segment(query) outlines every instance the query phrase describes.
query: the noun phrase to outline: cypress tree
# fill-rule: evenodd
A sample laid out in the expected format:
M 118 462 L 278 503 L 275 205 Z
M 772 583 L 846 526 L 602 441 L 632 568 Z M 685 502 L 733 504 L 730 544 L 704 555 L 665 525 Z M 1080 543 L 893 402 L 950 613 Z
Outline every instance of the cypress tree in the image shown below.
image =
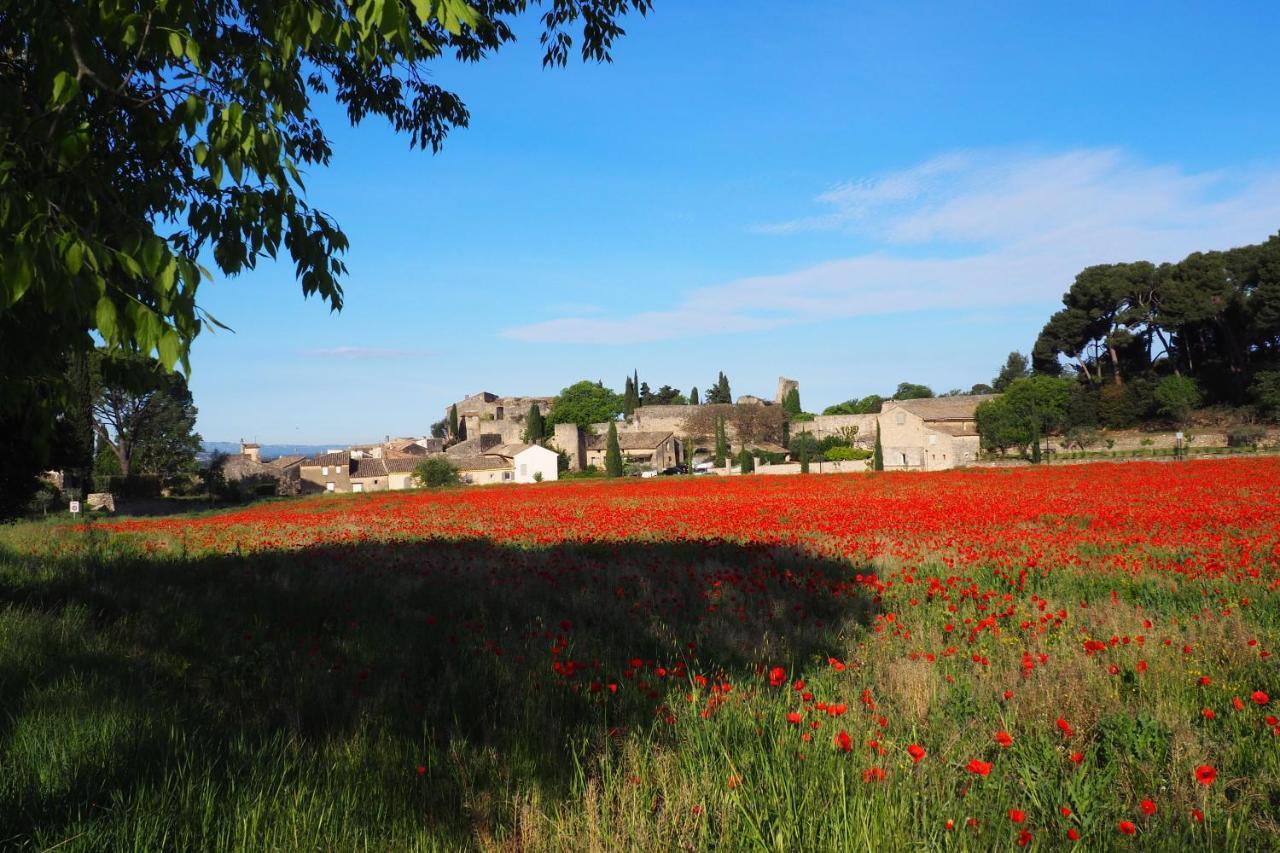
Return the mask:
M 716 419 L 715 438 L 714 463 L 716 467 L 724 467 L 728 457 L 729 451 L 723 416 Z
M 1042 460 L 1041 457 L 1040 436 L 1037 422 L 1032 420 L 1032 435 L 1031 462 L 1034 464 L 1040 464 Z
M 636 389 L 631 377 L 626 377 L 623 406 L 623 411 L 624 415 L 629 416 L 633 414 L 637 403 L 637 398 Z
M 883 451 L 881 439 L 881 429 L 877 421 L 876 435 L 873 454 L 873 470 L 878 471 L 884 471 L 884 466 Z
M 448 417 L 449 433 L 451 437 L 458 437 L 459 433 L 459 418 L 456 404 L 453 404 L 450 409 Z
M 611 422 L 609 428 L 605 460 L 606 477 L 619 477 L 623 475 L 623 464 L 617 435 L 616 424 Z
M 525 441 L 534 444 L 540 443 L 545 437 L 545 425 L 544 420 L 541 414 L 539 404 L 535 402 L 531 406 L 526 421 Z
M 754 458 L 745 444 L 740 454 L 740 473 L 747 474 L 754 472 Z
M 689 397 L 689 401 L 691 405 L 700 405 L 698 388 L 694 386 L 691 391 Z
M 808 433 L 800 433 L 800 440 L 799 456 L 800 468 L 801 474 L 809 474 L 809 438 Z
M 733 402 L 729 381 L 724 373 L 720 371 L 717 392 L 719 402 L 729 404 Z

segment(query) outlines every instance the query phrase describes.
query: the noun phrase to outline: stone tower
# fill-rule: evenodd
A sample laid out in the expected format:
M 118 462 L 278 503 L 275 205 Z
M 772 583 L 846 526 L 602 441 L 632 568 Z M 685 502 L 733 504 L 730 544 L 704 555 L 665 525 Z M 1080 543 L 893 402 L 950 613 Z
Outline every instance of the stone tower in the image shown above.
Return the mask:
M 775 403 L 781 405 L 792 389 L 798 389 L 799 381 L 780 376 L 778 379 Z

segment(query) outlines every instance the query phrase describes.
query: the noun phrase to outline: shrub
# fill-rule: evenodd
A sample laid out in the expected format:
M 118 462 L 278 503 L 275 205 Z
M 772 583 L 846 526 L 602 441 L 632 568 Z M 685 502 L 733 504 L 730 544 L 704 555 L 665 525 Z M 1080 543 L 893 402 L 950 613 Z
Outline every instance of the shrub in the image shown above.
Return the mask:
M 413 478 L 420 487 L 438 487 L 454 485 L 459 482 L 458 472 L 445 456 L 432 456 L 419 463 L 414 469 Z
M 1251 424 L 1234 426 L 1227 431 L 1227 438 L 1228 446 L 1237 448 L 1255 446 L 1265 437 L 1266 431 L 1263 426 Z
M 1253 382 L 1250 386 L 1250 391 L 1259 412 L 1264 417 L 1273 419 L 1280 416 L 1280 371 L 1261 371 L 1256 374 Z
M 872 458 L 873 452 L 862 448 L 844 447 L 835 447 L 825 452 L 825 458 L 829 461 L 858 461 Z
M 1154 389 L 1153 396 L 1158 412 L 1179 424 L 1186 423 L 1192 412 L 1202 403 L 1202 395 L 1195 380 L 1187 376 L 1172 375 L 1162 378 Z

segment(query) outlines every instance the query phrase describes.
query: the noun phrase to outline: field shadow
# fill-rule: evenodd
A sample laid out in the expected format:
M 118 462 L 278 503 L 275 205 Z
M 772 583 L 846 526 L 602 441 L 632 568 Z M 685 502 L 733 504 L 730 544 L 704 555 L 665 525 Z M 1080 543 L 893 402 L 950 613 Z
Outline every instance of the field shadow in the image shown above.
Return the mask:
M 575 770 L 570 751 L 607 749 L 616 735 L 639 730 L 660 741 L 672 710 L 670 696 L 701 693 L 724 681 L 740 689 L 766 684 L 768 666 L 795 666 L 841 652 L 836 639 L 870 620 L 871 606 L 848 563 L 822 559 L 792 548 L 720 542 L 640 542 L 513 547 L 482 540 L 331 544 L 301 549 L 189 558 L 127 556 L 40 562 L 0 551 L 0 624 L 20 617 L 40 629 L 0 658 L 0 748 L 12 745 L 30 711 L 63 701 L 63 715 L 81 707 L 154 707 L 232 781 L 237 771 L 228 744 L 283 743 L 304 751 L 355 737 L 379 737 L 403 746 L 406 769 L 426 755 L 487 754 L 518 768 L 510 782 L 565 791 Z M 51 791 L 12 787 L 0 800 L 0 820 L 19 834 L 62 820 L 88 801 L 101 801 L 158 781 L 183 758 L 156 724 L 129 729 L 117 760 L 83 766 Z M 455 824 L 463 818 L 462 770 L 430 768 L 437 791 L 414 804 L 428 823 Z M 68 685 L 77 688 L 75 701 L 57 698 Z

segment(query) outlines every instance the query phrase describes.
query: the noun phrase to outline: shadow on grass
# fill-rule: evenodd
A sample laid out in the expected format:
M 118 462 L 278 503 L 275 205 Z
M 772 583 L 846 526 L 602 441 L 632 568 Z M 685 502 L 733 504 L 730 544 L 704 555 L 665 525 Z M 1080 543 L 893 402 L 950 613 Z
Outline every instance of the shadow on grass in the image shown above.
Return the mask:
M 583 759 L 634 733 L 660 745 L 670 713 L 696 713 L 697 705 L 674 709 L 667 703 L 724 680 L 741 688 L 764 683 L 763 668 L 839 653 L 837 638 L 866 622 L 871 612 L 849 565 L 778 547 L 716 543 L 672 542 L 518 548 L 473 540 L 335 545 L 298 550 L 182 559 L 138 556 L 47 562 L 0 551 L 0 778 L 0 837 L 36 845 L 82 832 L 102 844 L 119 839 L 143 799 L 166 804 L 154 818 L 169 839 L 210 842 L 209 803 L 228 816 L 238 808 L 233 793 L 275 773 L 278 797 L 303 784 L 336 801 L 352 795 L 351 784 L 383 802 L 367 820 L 410 823 L 458 840 L 494 831 L 507 818 L 497 798 L 536 786 L 548 796 L 567 796 Z M 352 777 L 345 783 L 295 779 L 292 774 L 323 774 L 337 762 Z

